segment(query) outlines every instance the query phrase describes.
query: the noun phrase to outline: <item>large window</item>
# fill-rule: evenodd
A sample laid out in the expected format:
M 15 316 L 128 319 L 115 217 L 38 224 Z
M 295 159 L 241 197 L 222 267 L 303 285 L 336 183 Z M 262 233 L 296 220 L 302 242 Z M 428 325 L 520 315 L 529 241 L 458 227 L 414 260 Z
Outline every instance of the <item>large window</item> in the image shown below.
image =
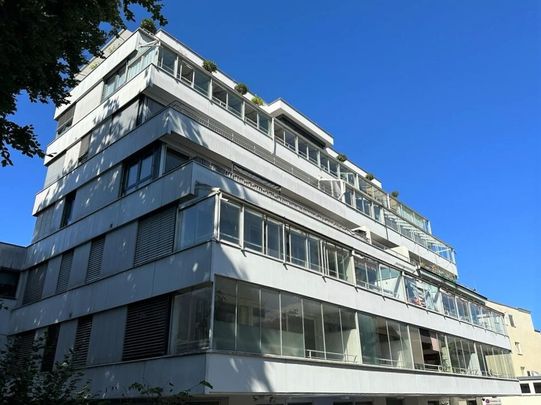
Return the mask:
M 18 272 L 12 271 L 6 269 L 0 268 L 0 298 L 15 298 L 18 284 L 19 276 Z
M 182 210 L 180 214 L 180 232 L 178 245 L 180 249 L 182 249 L 211 239 L 214 232 L 214 214 L 215 198 L 208 198 L 196 204 Z
M 263 236 L 264 226 L 263 215 L 259 213 L 250 210 L 244 209 L 244 247 L 253 250 L 260 252 L 263 252 Z
M 239 205 L 223 200 L 222 199 L 220 207 L 220 239 L 239 244 L 240 242 L 240 219 L 241 209 Z
M 266 254 L 279 259 L 283 259 L 283 224 L 273 220 L 267 218 L 266 223 Z
M 209 342 L 209 334 L 211 299 L 211 287 L 207 287 L 176 295 L 173 300 L 172 321 L 172 327 L 170 343 L 170 353 L 181 353 L 194 350 L 207 349 Z
M 288 232 L 289 242 L 287 246 L 289 247 L 288 252 L 288 261 L 294 264 L 301 266 L 306 267 L 307 263 L 307 236 L 302 232 L 295 229 L 289 229 Z
M 158 175 L 159 161 L 159 150 L 153 147 L 148 149 L 126 161 L 124 168 L 123 185 L 123 192 L 126 193 L 130 192 L 146 184 Z

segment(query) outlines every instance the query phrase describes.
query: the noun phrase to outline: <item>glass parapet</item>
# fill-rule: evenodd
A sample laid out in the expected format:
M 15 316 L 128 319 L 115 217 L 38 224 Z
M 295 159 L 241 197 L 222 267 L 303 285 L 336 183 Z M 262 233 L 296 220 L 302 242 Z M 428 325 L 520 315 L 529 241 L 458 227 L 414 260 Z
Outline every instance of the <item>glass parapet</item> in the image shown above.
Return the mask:
M 228 278 L 216 277 L 215 282 L 213 344 L 213 349 L 331 361 L 338 362 L 447 373 L 492 377 L 513 378 L 509 351 L 481 343 L 388 319 L 289 293 Z

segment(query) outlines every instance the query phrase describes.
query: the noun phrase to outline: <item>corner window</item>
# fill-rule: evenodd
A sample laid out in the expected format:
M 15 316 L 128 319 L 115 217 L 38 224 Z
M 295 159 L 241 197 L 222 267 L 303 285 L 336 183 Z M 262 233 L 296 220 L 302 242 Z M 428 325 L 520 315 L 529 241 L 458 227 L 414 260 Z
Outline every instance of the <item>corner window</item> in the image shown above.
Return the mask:
M 168 147 L 167 146 L 165 161 L 165 167 L 164 172 L 167 173 L 179 167 L 188 161 L 189 157 Z
M 179 248 L 183 249 L 196 244 L 210 240 L 212 238 L 214 230 L 214 212 L 215 198 L 208 198 L 181 211 L 180 222 L 180 227 Z
M 62 217 L 60 226 L 63 227 L 71 223 L 72 219 L 73 207 L 76 195 L 76 191 L 74 191 L 67 194 L 64 200 L 64 204 Z
M 157 176 L 159 159 L 159 150 L 154 147 L 143 152 L 128 160 L 125 165 L 124 170 L 123 193 L 125 194 L 142 186 Z
M 173 52 L 165 48 L 161 47 L 159 50 L 158 65 L 160 67 L 166 71 L 170 74 L 174 76 L 175 74 L 175 66 L 177 57 Z

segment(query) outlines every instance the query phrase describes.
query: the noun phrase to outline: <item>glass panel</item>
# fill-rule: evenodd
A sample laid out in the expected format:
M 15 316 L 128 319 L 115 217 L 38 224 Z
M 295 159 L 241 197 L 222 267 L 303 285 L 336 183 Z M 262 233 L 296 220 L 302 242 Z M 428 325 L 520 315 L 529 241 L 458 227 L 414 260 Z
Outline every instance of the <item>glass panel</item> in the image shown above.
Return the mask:
M 285 131 L 285 145 L 290 149 L 294 151 L 296 151 L 296 136 L 288 131 Z
M 193 350 L 203 349 L 208 348 L 209 336 L 211 288 L 205 288 L 175 296 L 173 304 L 171 350 L 172 353 L 181 353 Z
M 374 204 L 373 207 L 374 214 L 374 218 L 379 222 L 383 222 L 383 209 L 378 205 Z
M 332 305 L 323 304 L 324 329 L 325 337 L 326 358 L 332 360 L 343 360 L 343 353 L 344 353 L 341 333 L 340 316 L 339 308 Z
M 229 350 L 235 350 L 235 336 L 236 304 L 236 282 L 228 279 L 216 278 L 215 289 L 214 327 L 213 328 L 213 344 L 216 349 Z
M 414 279 L 409 277 L 404 277 L 405 284 L 406 294 L 408 302 L 412 303 L 412 304 L 421 306 L 425 307 L 424 292 L 422 283 Z
M 266 253 L 271 256 L 279 259 L 283 259 L 283 224 L 267 219 L 266 223 L 267 227 L 267 249 Z
M 0 270 L 0 297 L 13 298 L 16 296 L 17 287 L 19 278 L 19 273 L 12 271 L 6 271 Z
M 390 364 L 390 352 L 386 323 L 384 319 L 359 313 L 359 327 L 361 335 L 361 346 L 363 363 L 379 365 L 379 364 L 388 365 Z
M 451 295 L 444 292 L 442 292 L 442 302 L 445 314 L 453 317 L 458 318 L 458 315 L 456 306 L 455 297 Z
M 307 159 L 308 157 L 308 146 L 307 142 L 303 139 L 299 137 L 298 140 L 298 151 L 299 155 Z
M 261 214 L 245 209 L 244 214 L 244 246 L 249 249 L 255 250 L 263 253 L 263 217 Z
M 450 361 L 453 368 L 453 372 L 460 373 L 463 365 L 464 360 L 459 358 L 462 356 L 462 351 L 461 344 L 459 339 L 452 336 L 447 336 L 447 340 L 448 344 Z M 460 348 L 457 347 L 460 346 Z
M 229 111 L 240 117 L 242 116 L 242 106 L 243 102 L 241 98 L 237 96 L 232 93 L 228 93 L 228 105 L 227 107 Z
M 280 308 L 279 293 L 275 291 L 265 289 L 261 289 L 261 353 L 277 354 L 281 354 L 280 320 Z
M 227 105 L 227 93 L 223 88 L 216 84 L 216 82 L 213 82 L 212 95 L 213 100 L 225 108 Z
M 304 330 L 305 352 L 305 357 L 310 358 L 325 358 L 323 328 L 321 308 L 321 303 L 307 299 L 303 299 L 303 318 Z
M 284 140 L 285 133 L 284 129 L 275 124 L 274 129 L 274 137 L 277 142 L 283 145 L 285 145 L 285 138 Z
M 456 303 L 457 301 L 458 314 L 460 319 L 467 322 L 471 322 L 470 315 L 469 307 L 469 303 L 461 298 L 457 298 Z
M 318 158 L 319 152 L 317 148 L 309 144 L 308 145 L 308 159 L 313 163 L 317 165 L 319 164 L 319 160 Z
M 258 114 L 256 109 L 247 103 L 245 107 L 245 121 L 251 125 L 257 128 L 258 124 Z
M 409 329 L 412 349 L 414 365 L 415 369 L 424 369 L 424 356 L 421 338 L 419 331 L 419 328 L 413 326 L 409 326 Z
M 180 77 L 181 81 L 189 85 L 190 86 L 192 86 L 194 79 L 194 70 L 190 65 L 183 61 L 182 60 L 180 68 L 180 72 L 181 76 Z
M 426 283 L 424 283 L 425 303 L 427 308 L 437 311 L 441 312 L 441 304 L 439 290 L 437 287 Z
M 349 187 L 346 187 L 346 190 L 344 194 L 344 202 L 349 205 L 354 207 L 355 209 L 354 190 Z
M 129 166 L 127 170 L 126 181 L 126 190 L 131 188 L 137 185 L 138 181 L 138 176 L 139 162 L 136 162 Z
M 437 343 L 439 344 L 440 351 L 441 367 L 442 371 L 447 372 L 451 372 L 452 370 L 450 355 L 450 353 L 446 338 L 443 334 L 437 334 Z M 430 336 L 436 335 L 434 332 L 431 332 Z
M 360 336 L 357 327 L 355 311 L 341 308 L 340 311 L 342 331 L 342 336 L 344 351 L 344 360 L 348 362 L 360 362 Z
M 366 288 L 368 288 L 368 281 L 366 269 L 366 263 L 364 259 L 358 257 L 354 257 L 354 263 L 356 282 L 357 285 Z
M 401 273 L 397 270 L 384 265 L 380 265 L 380 277 L 381 279 L 380 284 L 383 292 L 394 297 L 398 298 L 403 299 L 403 295 L 401 285 Z
M 205 74 L 195 69 L 194 87 L 197 91 L 208 97 L 209 93 L 209 88 L 211 79 Z
M 282 354 L 287 356 L 304 357 L 304 345 L 303 330 L 302 313 L 301 300 L 299 297 L 285 293 L 281 293 L 281 309 L 282 331 Z
M 270 126 L 270 119 L 266 116 L 261 113 L 259 113 L 259 129 L 266 134 L 270 133 L 269 132 Z
M 195 205 L 185 209 L 181 213 L 180 240 L 180 248 L 184 248 L 201 242 L 211 240 L 214 230 L 214 198 L 209 198 Z
M 338 175 L 338 163 L 335 161 L 331 159 L 329 161 L 329 169 L 330 173 L 334 175 L 336 178 Z
M 463 340 L 463 346 L 465 361 L 466 368 L 469 374 L 473 374 L 477 375 L 481 374 L 481 371 L 478 357 L 477 356 L 474 343 L 469 341 Z
M 153 171 L 153 154 L 150 155 L 142 159 L 141 164 L 139 179 L 140 182 L 144 181 L 152 177 Z
M 240 240 L 239 232 L 240 228 L 240 206 L 223 200 L 222 199 L 220 209 L 220 239 L 232 242 L 238 244 Z
M 322 152 L 320 155 L 320 168 L 324 170 L 325 171 L 329 172 L 329 158 L 325 155 Z
M 175 74 L 175 70 L 176 54 L 165 48 L 160 47 L 159 52 L 159 59 L 158 63 L 161 68 L 165 70 L 169 73 L 174 76 Z
M 308 237 L 308 252 L 309 268 L 316 271 L 321 272 L 320 257 L 320 240 L 313 237 Z
M 393 321 L 387 321 L 388 333 L 391 351 L 392 365 L 396 367 L 405 368 L 412 368 L 411 351 L 411 347 L 408 333 L 406 325 Z
M 343 280 L 352 281 L 352 276 L 350 266 L 350 255 L 349 251 L 343 249 L 337 248 L 337 261 L 338 277 Z
M 336 254 L 336 247 L 330 244 L 326 243 L 325 246 L 326 258 L 326 262 L 328 274 L 332 277 L 338 277 L 338 266 Z
M 300 232 L 290 228 L 289 233 L 289 249 L 288 260 L 292 263 L 305 267 L 307 263 L 306 254 L 306 235 Z
M 368 284 L 368 288 L 380 291 L 378 272 L 379 274 L 379 268 L 378 263 L 372 260 L 366 259 L 367 278 Z
M 259 288 L 246 283 L 238 282 L 237 299 L 237 350 L 257 353 L 261 351 L 260 345 L 261 337 L 261 320 L 259 294 Z
M 167 173 L 173 170 L 182 165 L 190 159 L 186 156 L 169 148 L 167 148 L 165 164 L 165 173 Z
M 425 329 L 420 328 L 419 331 L 421 342 L 423 354 L 423 363 L 425 369 L 434 371 L 438 371 L 441 364 L 441 359 L 440 355 L 441 349 L 441 343 L 436 333 Z

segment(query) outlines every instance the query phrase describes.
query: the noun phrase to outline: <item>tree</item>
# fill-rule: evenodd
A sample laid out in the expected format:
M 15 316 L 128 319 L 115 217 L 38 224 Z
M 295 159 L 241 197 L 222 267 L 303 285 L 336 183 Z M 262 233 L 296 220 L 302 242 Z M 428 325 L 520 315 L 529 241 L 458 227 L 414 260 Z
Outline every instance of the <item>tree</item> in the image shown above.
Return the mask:
M 16 97 L 24 91 L 32 102 L 45 102 L 51 101 L 57 106 L 66 103 L 69 90 L 77 84 L 75 77 L 81 66 L 92 56 L 102 56 L 101 49 L 106 42 L 126 27 L 126 22 L 135 20 L 131 7 L 137 4 L 149 12 L 153 21 L 157 21 L 160 25 L 165 25 L 167 21 L 162 14 L 161 0 L 94 0 L 84 1 L 62 0 L 0 0 L 0 47 L 2 54 L 0 61 L 0 164 L 4 166 L 13 164 L 10 155 L 10 148 L 30 157 L 37 156 L 43 157 L 44 153 L 38 141 L 32 125 L 18 125 L 10 120 L 9 115 L 16 111 Z
M 48 404 L 65 405 L 76 405 L 89 403 L 90 397 L 88 386 L 82 382 L 82 373 L 74 369 L 71 358 L 71 353 L 65 356 L 63 362 L 57 362 L 50 371 L 41 371 L 42 361 L 42 353 L 45 348 L 45 337 L 34 340 L 28 353 L 24 353 L 20 350 L 24 343 L 20 336 L 9 342 L 5 349 L 0 352 L 0 405 L 25 405 L 29 404 L 44 405 Z

